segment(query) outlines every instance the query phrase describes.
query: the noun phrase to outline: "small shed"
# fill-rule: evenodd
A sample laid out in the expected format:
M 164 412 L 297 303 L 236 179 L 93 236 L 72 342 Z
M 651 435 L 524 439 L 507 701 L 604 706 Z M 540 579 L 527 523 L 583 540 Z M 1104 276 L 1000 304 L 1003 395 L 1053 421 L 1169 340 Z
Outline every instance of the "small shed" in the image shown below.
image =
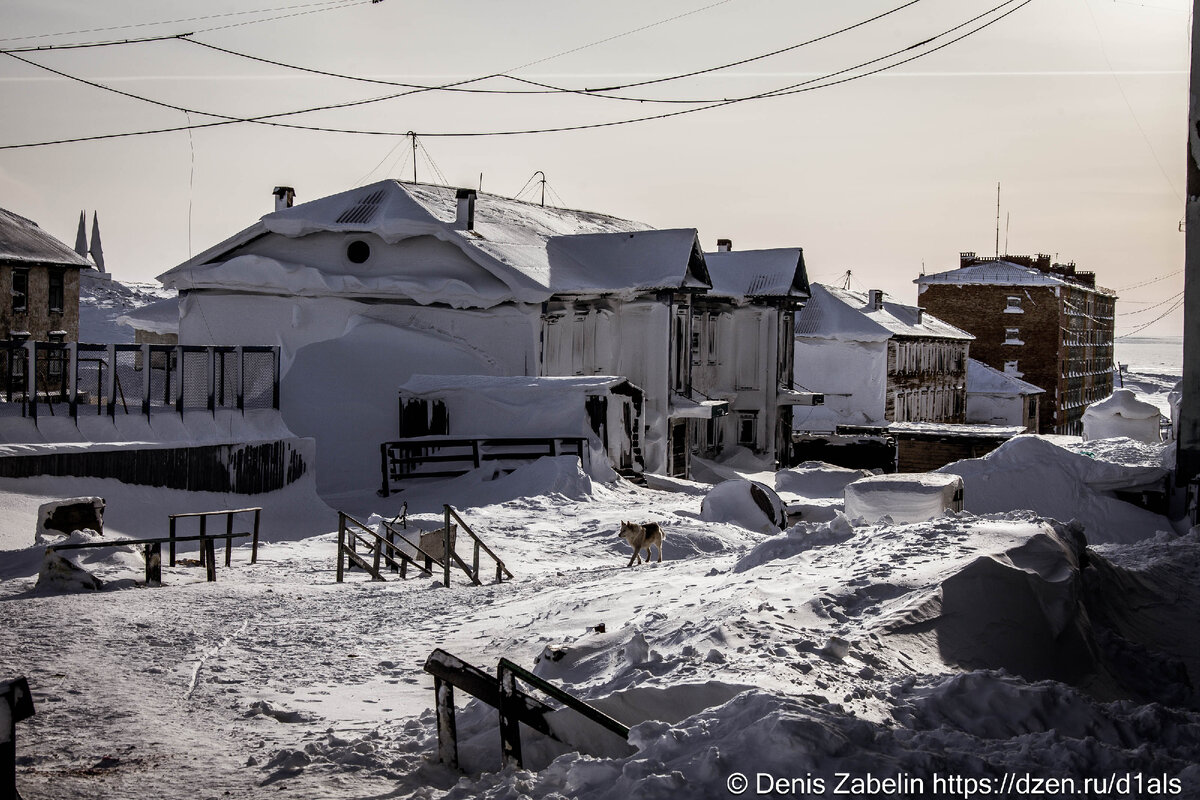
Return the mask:
M 975 359 L 967 359 L 966 422 L 971 423 L 1007 426 L 1022 426 L 1030 433 L 1037 433 L 1040 395 L 1044 394 L 1044 390 L 1023 380 L 1011 372 L 1003 372 Z
M 609 376 L 556 377 L 517 377 L 470 375 L 453 376 L 415 375 L 399 387 L 399 435 L 402 439 L 435 436 L 490 438 L 583 437 L 592 442 L 593 464 L 606 462 L 620 474 L 639 475 L 644 469 L 641 451 L 644 403 L 642 390 L 623 377 Z M 596 459 L 597 451 L 602 451 L 604 457 Z

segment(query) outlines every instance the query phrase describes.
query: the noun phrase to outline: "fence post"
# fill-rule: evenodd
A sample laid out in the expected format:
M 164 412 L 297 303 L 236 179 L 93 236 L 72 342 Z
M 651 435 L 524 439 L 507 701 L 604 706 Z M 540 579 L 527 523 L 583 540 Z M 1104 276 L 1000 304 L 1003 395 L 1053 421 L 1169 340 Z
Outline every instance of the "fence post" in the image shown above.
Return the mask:
M 108 406 L 108 414 L 115 419 L 116 412 L 117 390 L 117 377 L 116 344 L 109 344 L 106 351 L 107 355 L 108 372 L 106 383 L 106 391 Z
M 388 497 L 390 493 L 388 474 L 388 460 L 387 456 L 388 448 L 388 443 L 381 443 L 380 448 L 381 458 L 382 486 L 379 494 L 383 497 Z
M 183 346 L 175 346 L 175 362 L 174 379 L 173 383 L 168 379 L 169 389 L 173 388 L 174 404 L 177 412 L 182 416 L 184 411 L 184 398 L 183 379 L 184 357 Z M 170 362 L 168 362 L 168 374 L 171 373 L 170 366 Z
M 514 706 L 517 702 L 515 676 L 502 663 L 498 668 L 500 729 L 502 750 L 503 767 L 514 765 L 519 769 L 522 765 L 522 759 L 519 717 Z
M 206 348 L 207 360 L 207 405 L 209 411 L 215 416 L 215 369 L 216 355 L 214 346 L 209 346 Z
M 251 564 L 257 564 L 257 553 L 259 540 L 260 518 L 261 508 L 254 508 L 254 515 L 252 545 L 252 553 Z
M 68 386 L 69 400 L 68 405 L 70 418 L 76 422 L 78 418 L 78 405 L 77 398 L 78 376 L 77 372 L 78 364 L 78 342 L 69 342 L 67 346 L 68 362 Z
M 272 349 L 273 375 L 273 408 L 278 411 L 280 407 L 280 348 L 277 346 Z
M 142 367 L 143 371 L 142 382 L 142 409 L 143 415 L 149 419 L 151 405 L 150 401 L 151 395 L 152 378 L 151 359 L 151 349 L 149 343 L 143 343 L 141 349 Z
M 435 690 L 438 733 L 438 748 L 439 760 L 452 768 L 458 768 L 457 740 L 453 685 L 435 676 Z
M 472 448 L 473 464 L 475 469 L 479 469 L 481 467 L 480 444 L 479 439 L 474 439 L 472 442 Z
M 206 539 L 206 526 L 207 516 L 199 516 L 199 540 L 200 554 L 199 558 L 202 565 L 206 565 L 206 549 L 205 545 Z
M 450 587 L 450 568 L 452 557 L 451 518 L 451 508 L 447 503 L 444 507 L 444 517 L 443 540 L 444 544 L 443 555 L 443 563 L 444 575 L 443 582 L 445 587 Z
M 245 408 L 244 398 L 245 376 L 245 364 L 243 347 L 239 345 L 235 347 L 235 357 L 238 372 L 236 390 L 236 408 L 244 414 Z
M 226 537 L 225 566 L 227 567 L 231 566 L 231 554 L 233 527 L 233 512 L 227 512 Z
M 176 530 L 176 519 L 173 515 L 169 517 L 169 565 L 173 567 L 176 565 L 176 546 L 175 542 Z
M 343 549 L 346 531 L 345 514 L 339 511 L 339 519 L 337 557 L 336 582 L 340 583 L 343 582 L 344 572 L 343 559 L 344 561 Z
M 36 423 L 37 417 L 37 374 L 36 369 L 37 365 L 36 350 L 37 343 L 33 341 L 26 341 L 23 345 L 25 350 L 26 370 L 26 394 L 29 413 Z

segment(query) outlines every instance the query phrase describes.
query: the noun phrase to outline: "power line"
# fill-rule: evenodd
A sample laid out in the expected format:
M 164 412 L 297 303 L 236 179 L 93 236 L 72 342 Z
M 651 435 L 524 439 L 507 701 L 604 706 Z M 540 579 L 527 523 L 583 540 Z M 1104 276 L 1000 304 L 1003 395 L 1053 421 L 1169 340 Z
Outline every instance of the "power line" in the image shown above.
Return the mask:
M 1178 270 L 1165 274 L 1152 279 L 1118 289 L 1116 291 L 1120 292 L 1142 287 L 1148 285 L 1159 282 L 1166 279 L 1182 273 L 1184 270 Z
M 943 43 L 906 58 L 863 73 L 855 74 L 827 83 L 820 83 L 831 78 L 847 74 L 922 47 L 976 22 L 1017 1 L 1007 0 L 985 12 L 922 41 L 879 57 L 805 81 L 768 91 L 672 112 L 605 122 L 543 128 L 488 131 L 448 131 L 419 133 L 426 137 L 484 137 L 545 134 L 605 128 L 665 119 L 749 101 L 790 95 L 838 85 L 870 76 L 929 55 L 979 32 L 1012 14 L 1034 0 L 1022 0 L 1019 4 L 981 25 Z M 133 94 L 62 72 L 11 53 L 6 53 L 11 57 L 58 75 L 107 91 L 170 109 L 216 117 L 220 121 L 183 126 L 10 145 L 0 145 L 0 150 L 14 149 L 124 137 L 146 135 L 240 123 L 254 123 L 302 130 L 346 134 L 380 136 L 404 136 L 410 132 L 351 129 L 277 122 L 277 118 L 365 105 L 425 91 L 417 89 L 374 98 L 251 117 L 236 117 L 182 107 Z M 483 78 L 472 78 L 446 85 L 451 86 L 479 81 Z
M 248 15 L 317 8 L 321 10 L 328 10 L 335 7 L 344 7 L 366 3 L 372 0 L 324 0 L 323 2 L 299 4 L 265 9 L 238 11 L 176 19 L 111 26 L 60 32 L 1 38 L 0 42 L 19 41 L 115 31 L 199 21 Z M 237 23 L 240 25 L 271 21 L 285 17 L 273 17 L 266 19 Z M 205 29 L 206 31 L 217 30 L 232 26 Z
M 1126 312 L 1121 312 L 1116 315 L 1118 316 L 1123 316 L 1141 314 L 1154 309 L 1171 302 L 1183 296 L 1185 292 L 1181 292 L 1167 299 L 1148 306 L 1142 309 Z
M 1162 320 L 1173 313 L 1183 305 L 1185 298 L 1181 298 L 1172 307 L 1162 314 L 1154 319 L 1125 334 L 1115 337 L 1117 339 L 1122 339 L 1130 337 L 1139 332 Z

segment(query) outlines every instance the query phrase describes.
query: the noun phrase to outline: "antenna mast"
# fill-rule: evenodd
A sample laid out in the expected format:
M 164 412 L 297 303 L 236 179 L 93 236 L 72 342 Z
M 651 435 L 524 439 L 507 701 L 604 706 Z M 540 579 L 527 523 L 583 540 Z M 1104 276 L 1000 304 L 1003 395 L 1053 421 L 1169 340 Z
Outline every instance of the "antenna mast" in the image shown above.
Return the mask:
M 995 255 L 998 260 L 999 254 L 1000 221 L 1000 197 L 1001 185 L 999 181 L 997 184 L 996 225 Z

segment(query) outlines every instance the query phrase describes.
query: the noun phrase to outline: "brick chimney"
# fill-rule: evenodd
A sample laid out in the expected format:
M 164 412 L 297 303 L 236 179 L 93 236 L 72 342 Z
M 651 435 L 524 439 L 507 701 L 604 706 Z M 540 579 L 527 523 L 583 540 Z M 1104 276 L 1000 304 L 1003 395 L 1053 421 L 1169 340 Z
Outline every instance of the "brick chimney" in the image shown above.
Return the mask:
M 732 251 L 732 239 L 720 238 L 717 241 L 717 252 L 728 252 Z
M 293 187 L 287 186 L 278 186 L 273 189 L 273 194 L 275 198 L 275 210 L 280 211 L 293 206 L 295 197 L 295 191 Z
M 970 266 L 974 263 L 977 254 L 973 251 L 965 251 L 960 253 L 960 268 L 964 268 Z
M 456 218 L 454 224 L 454 230 L 474 230 L 474 216 L 477 190 L 460 188 L 456 193 L 457 205 Z

